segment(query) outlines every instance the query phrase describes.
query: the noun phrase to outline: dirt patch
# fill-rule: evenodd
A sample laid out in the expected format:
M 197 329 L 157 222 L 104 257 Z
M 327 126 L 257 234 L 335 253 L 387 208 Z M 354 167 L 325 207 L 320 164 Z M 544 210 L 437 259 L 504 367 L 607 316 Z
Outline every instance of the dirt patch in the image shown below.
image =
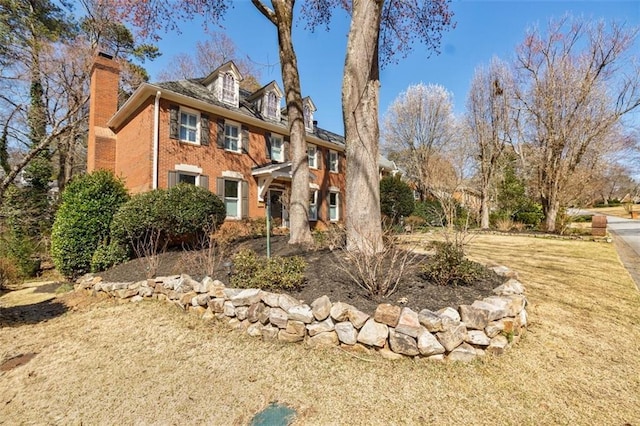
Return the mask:
M 309 263 L 305 275 L 305 284 L 298 290 L 288 292 L 294 297 L 309 303 L 325 294 L 334 302 L 340 301 L 351 304 L 364 312 L 372 314 L 379 303 L 390 303 L 406 306 L 416 311 L 424 309 L 437 310 L 448 306 L 456 307 L 462 304 L 468 304 L 491 294 L 492 289 L 501 284 L 502 280 L 495 274 L 488 272 L 487 277 L 468 286 L 442 286 L 427 282 L 421 274 L 422 266 L 431 260 L 427 255 L 419 255 L 407 269 L 396 290 L 389 298 L 372 299 L 366 291 L 356 285 L 345 270 L 339 258 L 340 252 L 326 249 L 318 250 L 306 250 L 300 247 L 289 245 L 286 236 L 272 236 L 271 254 L 275 256 L 301 256 Z M 161 255 L 157 276 L 185 273 L 197 279 L 202 279 L 205 275 L 204 271 L 188 261 L 184 251 L 172 251 Z M 138 281 L 146 278 L 144 264 L 138 260 L 133 260 L 100 274 L 104 280 L 115 282 Z M 266 238 L 248 240 L 237 244 L 234 251 L 244 248 L 249 248 L 260 254 L 266 254 Z M 214 277 L 228 284 L 228 269 L 221 265 Z
M 13 369 L 26 364 L 38 354 L 36 353 L 28 353 L 24 354 L 21 354 L 10 358 L 0 364 L 0 371 L 9 371 Z

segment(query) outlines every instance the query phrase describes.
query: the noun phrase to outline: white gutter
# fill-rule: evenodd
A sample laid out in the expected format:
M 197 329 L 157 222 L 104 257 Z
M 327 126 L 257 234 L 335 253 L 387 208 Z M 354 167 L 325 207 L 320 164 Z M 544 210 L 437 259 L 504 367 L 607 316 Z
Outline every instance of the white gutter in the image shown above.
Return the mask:
M 152 189 L 158 189 L 158 166 L 159 144 L 159 101 L 161 94 L 160 90 L 156 92 L 154 107 L 154 123 L 153 146 L 153 159 L 152 182 Z

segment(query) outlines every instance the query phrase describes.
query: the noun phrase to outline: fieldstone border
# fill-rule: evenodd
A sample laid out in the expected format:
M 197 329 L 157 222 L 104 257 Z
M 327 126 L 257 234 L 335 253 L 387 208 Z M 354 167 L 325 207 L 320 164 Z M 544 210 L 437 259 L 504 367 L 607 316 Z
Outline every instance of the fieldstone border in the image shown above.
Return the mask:
M 154 278 L 136 282 L 104 282 L 101 277 L 88 274 L 80 278 L 75 286 L 76 290 L 87 290 L 95 294 L 102 292 L 112 297 L 138 302 L 148 299 L 155 299 L 174 304 L 184 310 L 191 311 L 206 320 L 217 319 L 226 321 L 234 328 L 264 340 L 286 342 L 304 342 L 311 347 L 327 347 L 340 346 L 347 350 L 362 351 L 376 350 L 385 358 L 395 359 L 403 356 L 468 362 L 487 354 L 500 355 L 517 342 L 527 327 L 527 319 L 525 289 L 514 271 L 504 266 L 489 268 L 504 278 L 505 282 L 493 290 L 494 295 L 457 308 L 447 307 L 435 312 L 426 309 L 416 312 L 409 308 L 388 304 L 379 304 L 373 317 L 344 302 L 332 303 L 326 295 L 315 300 L 309 305 L 288 295 L 263 291 L 259 289 L 239 289 L 226 287 L 221 281 L 206 277 L 201 281 L 194 280 L 186 274 Z

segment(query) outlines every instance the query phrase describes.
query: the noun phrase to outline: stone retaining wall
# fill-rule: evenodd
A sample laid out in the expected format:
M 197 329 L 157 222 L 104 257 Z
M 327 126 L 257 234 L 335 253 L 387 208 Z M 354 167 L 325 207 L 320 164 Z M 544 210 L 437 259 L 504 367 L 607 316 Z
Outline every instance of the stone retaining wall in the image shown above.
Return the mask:
M 199 282 L 186 275 L 162 277 L 136 282 L 103 282 L 101 278 L 87 275 L 78 280 L 75 288 L 106 293 L 112 297 L 139 302 L 145 299 L 157 299 L 172 303 L 184 310 L 193 311 L 204 319 L 218 319 L 227 321 L 233 328 L 239 329 L 254 337 L 283 342 L 304 342 L 311 347 L 340 346 L 348 350 L 378 350 L 385 358 L 398 358 L 402 356 L 420 357 L 438 360 L 470 361 L 486 354 L 499 355 L 517 342 L 527 325 L 525 289 L 519 281 L 516 273 L 503 266 L 491 268 L 505 278 L 505 282 L 492 291 L 495 295 L 457 308 L 447 307 L 435 312 L 426 309 L 416 312 L 409 308 L 382 303 L 371 316 L 344 302 L 332 303 L 327 296 L 322 296 L 308 305 L 288 295 L 268 292 L 257 289 L 242 289 L 228 288 L 221 282 L 207 277 Z

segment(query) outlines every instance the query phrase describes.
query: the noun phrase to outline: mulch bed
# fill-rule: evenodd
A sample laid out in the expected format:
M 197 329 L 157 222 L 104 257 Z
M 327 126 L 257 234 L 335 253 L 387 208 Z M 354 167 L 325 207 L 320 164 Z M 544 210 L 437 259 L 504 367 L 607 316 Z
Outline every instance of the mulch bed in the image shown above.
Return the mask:
M 309 263 L 305 273 L 306 282 L 299 290 L 287 292 L 293 296 L 309 304 L 317 298 L 326 295 L 334 302 L 342 301 L 350 304 L 367 313 L 372 314 L 379 303 L 389 303 L 409 307 L 417 312 L 423 309 L 438 310 L 449 306 L 456 308 L 462 304 L 470 304 L 474 301 L 492 295 L 491 290 L 502 283 L 502 279 L 492 272 L 488 272 L 487 277 L 468 286 L 442 286 L 426 281 L 421 273 L 422 265 L 430 260 L 428 255 L 417 256 L 405 272 L 396 290 L 390 297 L 373 299 L 350 278 L 337 257 L 341 252 L 327 249 L 317 250 L 304 250 L 297 246 L 288 245 L 288 236 L 273 236 L 271 240 L 271 256 L 301 256 Z M 206 275 L 203 269 L 195 266 L 194 262 L 188 261 L 184 251 L 177 250 L 167 252 L 161 255 L 156 276 L 163 276 L 184 273 L 196 279 L 201 279 Z M 133 260 L 99 274 L 105 281 L 120 282 L 142 280 L 146 278 L 144 263 L 139 260 Z M 266 238 L 259 238 L 241 242 L 236 245 L 236 249 L 249 248 L 260 254 L 266 255 Z M 221 280 L 228 285 L 227 269 L 221 266 L 213 278 Z

